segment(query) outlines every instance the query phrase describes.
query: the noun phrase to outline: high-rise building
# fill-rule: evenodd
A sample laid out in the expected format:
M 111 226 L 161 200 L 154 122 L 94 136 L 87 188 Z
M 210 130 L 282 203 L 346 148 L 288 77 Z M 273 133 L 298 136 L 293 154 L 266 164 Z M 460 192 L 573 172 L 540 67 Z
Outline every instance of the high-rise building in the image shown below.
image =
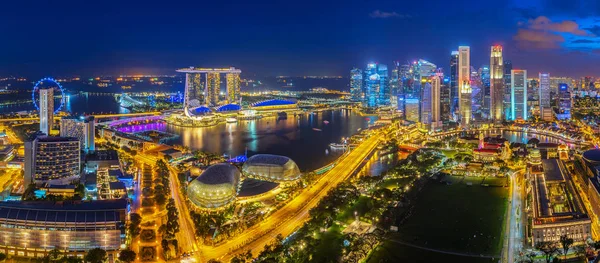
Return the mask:
M 482 69 L 475 70 L 472 66 L 471 69 L 470 84 L 472 91 L 471 98 L 472 104 L 471 106 L 473 118 L 483 117 L 487 116 L 489 111 L 484 113 L 481 111 L 484 106 L 484 95 L 483 84 L 480 75 Z
M 54 108 L 54 92 L 53 88 L 47 88 L 43 89 L 39 89 L 39 104 L 40 126 L 40 131 L 49 136 L 51 130 L 53 126 Z
M 432 77 L 422 77 L 421 80 L 421 103 L 420 122 L 427 127 L 431 127 L 433 102 L 432 99 Z
M 551 101 L 550 74 L 548 73 L 539 73 L 539 89 L 538 87 L 539 94 L 539 98 L 540 118 L 546 121 L 551 121 L 552 119 Z
M 459 107 L 461 123 L 463 127 L 470 125 L 471 120 L 472 116 L 472 97 L 471 99 L 472 90 L 470 84 L 471 67 L 470 66 L 470 46 L 459 46 L 458 71 L 459 97 Z
M 507 120 L 511 119 L 511 112 L 512 114 L 511 105 L 511 87 L 512 77 L 511 73 L 512 69 L 512 64 L 510 60 L 506 60 L 503 67 L 504 71 L 504 99 L 503 103 L 504 117 Z
M 527 97 L 527 70 L 512 70 L 511 73 L 511 120 L 515 120 L 519 119 L 528 120 Z
M 206 96 L 205 105 L 212 106 L 218 106 L 219 102 L 220 84 L 220 74 L 216 72 L 209 72 L 208 74 L 207 72 L 206 85 Z
M 497 45 L 491 47 L 490 68 L 490 115 L 491 119 L 495 122 L 501 122 L 503 119 L 504 111 L 503 113 L 505 92 L 504 77 L 503 65 L 502 46 Z
M 571 112 L 572 100 L 568 85 L 564 83 L 560 83 L 558 89 L 557 113 L 556 115 L 558 120 L 570 119 L 571 117 Z
M 362 70 L 361 70 L 357 68 L 353 68 L 350 73 L 350 86 L 351 100 L 355 102 L 357 102 L 362 101 L 363 93 L 362 94 L 363 79 L 363 75 Z
M 442 126 L 441 109 L 441 83 L 444 76 L 436 76 L 431 77 L 431 85 L 430 83 L 431 89 L 431 128 L 434 130 L 439 128 Z
M 406 99 L 405 100 L 405 118 L 407 121 L 411 121 L 416 123 L 419 122 L 420 116 L 420 103 L 419 99 L 413 98 L 408 98 Z
M 363 102 L 363 106 L 370 108 L 374 108 L 382 106 L 390 106 L 390 95 L 391 97 L 389 86 L 387 65 L 371 63 L 366 66 L 367 67 L 364 72 L 364 80 L 363 91 L 364 95 Z
M 238 73 L 226 73 L 226 85 L 227 97 L 226 99 L 228 104 L 240 104 L 241 92 L 241 81 L 240 77 Z
M 80 172 L 80 139 L 73 137 L 52 137 L 38 134 L 34 134 L 30 139 L 25 142 L 25 149 L 24 180 L 26 185 L 33 183 L 39 184 L 46 183 L 57 185 L 63 185 L 71 183 L 72 181 L 79 180 Z
M 450 78 L 448 77 L 444 77 L 443 82 L 440 88 L 440 117 L 443 124 L 444 125 L 448 125 L 450 120 L 452 119 L 451 106 L 450 80 Z
M 450 59 L 450 84 L 449 82 L 450 87 L 451 107 L 451 111 L 452 115 L 458 115 L 459 98 L 458 79 L 458 67 L 459 51 L 452 51 Z
M 390 89 L 392 96 L 397 96 L 399 92 L 400 84 L 399 68 L 399 64 L 398 62 L 394 62 L 394 68 L 392 69 L 391 76 L 389 80 L 390 84 L 389 82 Z
M 488 119 L 490 118 L 491 96 L 490 91 L 491 93 L 490 86 L 490 67 L 488 66 L 482 66 L 479 70 L 479 76 L 481 80 L 482 100 L 482 104 L 481 111 L 486 118 Z
M 95 151 L 95 144 L 94 140 L 95 132 L 95 125 L 94 116 L 80 117 L 72 116 L 74 117 L 65 117 L 61 118 L 60 123 L 60 137 L 74 137 L 79 139 L 82 151 L 83 149 L 86 153 Z

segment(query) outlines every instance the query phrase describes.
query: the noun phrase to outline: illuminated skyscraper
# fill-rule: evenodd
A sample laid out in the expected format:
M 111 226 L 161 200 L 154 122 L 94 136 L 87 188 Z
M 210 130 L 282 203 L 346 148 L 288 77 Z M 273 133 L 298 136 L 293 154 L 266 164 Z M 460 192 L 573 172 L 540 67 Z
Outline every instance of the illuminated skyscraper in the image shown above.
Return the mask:
M 60 121 L 60 137 L 74 137 L 79 139 L 81 148 L 83 150 L 86 152 L 93 152 L 95 149 L 95 144 L 94 140 L 95 132 L 95 123 L 94 116 L 80 117 L 73 116 L 71 117 L 62 117 Z
M 471 97 L 472 91 L 470 84 L 470 76 L 471 72 L 470 61 L 470 47 L 466 46 L 459 46 L 458 71 L 459 97 L 459 108 L 461 123 L 463 127 L 469 125 L 472 117 L 472 101 Z
M 442 126 L 441 109 L 441 83 L 444 76 L 436 76 L 431 77 L 431 128 L 434 130 Z
M 426 127 L 430 127 L 432 118 L 432 108 L 433 104 L 432 95 L 432 77 L 422 77 L 421 80 L 421 113 L 420 122 L 424 124 Z
M 352 101 L 357 102 L 362 101 L 363 95 L 362 90 L 363 92 L 363 75 L 362 70 L 361 70 L 357 68 L 353 68 L 350 73 L 350 87 L 351 99 Z
M 451 110 L 451 114 L 458 115 L 459 100 L 458 77 L 458 65 L 459 51 L 452 51 L 450 61 L 450 81 L 449 85 L 450 85 Z
M 571 102 L 571 94 L 569 90 L 569 86 L 568 85 L 564 83 L 560 83 L 558 86 L 558 98 L 557 102 L 558 110 L 556 115 L 559 120 L 569 119 L 571 118 L 571 114 L 570 112 L 572 103 Z
M 484 117 L 489 119 L 490 118 L 491 96 L 490 91 L 491 93 L 490 86 L 490 70 L 489 66 L 484 66 L 479 69 L 479 74 L 481 86 L 482 98 L 482 103 L 481 112 L 483 116 Z
M 490 115 L 491 119 L 495 122 L 501 122 L 503 119 L 503 113 L 505 92 L 504 77 L 503 63 L 502 46 L 498 45 L 491 47 L 490 68 Z
M 420 103 L 419 99 L 413 98 L 409 98 L 405 99 L 405 117 L 406 121 L 419 122 L 420 116 Z
M 205 104 L 209 106 L 216 106 L 219 104 L 220 82 L 220 74 L 216 72 L 209 72 L 208 74 L 207 72 L 206 85 L 206 97 Z
M 552 111 L 550 102 L 551 100 L 550 92 L 551 94 L 550 81 L 550 77 L 549 73 L 539 73 L 539 89 L 538 87 L 539 96 L 540 118 L 546 121 L 552 121 Z
M 511 73 L 512 69 L 512 65 L 511 61 L 507 60 L 508 61 L 504 61 L 504 67 L 503 65 L 504 73 L 504 84 L 505 84 L 503 105 L 505 106 L 503 107 L 504 113 L 504 118 L 509 121 L 512 117 L 511 116 L 512 111 L 511 108 L 511 92 L 512 88 L 511 87 L 512 77 Z
M 53 125 L 54 103 L 54 92 L 53 88 L 46 88 L 44 89 L 39 89 L 39 104 L 40 126 L 40 131 L 47 135 L 49 135 Z
M 387 65 L 370 63 L 365 70 L 364 75 L 364 84 L 363 88 L 364 92 L 363 105 L 369 108 L 374 108 L 382 106 L 390 106 L 390 95 L 391 97 L 389 86 Z
M 450 81 L 449 77 L 444 77 L 443 82 L 440 89 L 440 117 L 443 124 L 444 125 L 448 125 L 452 117 L 451 108 L 451 102 L 450 85 Z
M 511 114 L 510 119 L 513 120 L 520 119 L 527 120 L 528 116 L 527 101 L 527 70 L 511 70 Z
M 240 73 L 227 73 L 226 76 L 227 86 L 226 84 L 227 96 L 227 103 L 234 104 L 238 104 L 240 103 L 241 93 L 241 80 L 239 74 Z

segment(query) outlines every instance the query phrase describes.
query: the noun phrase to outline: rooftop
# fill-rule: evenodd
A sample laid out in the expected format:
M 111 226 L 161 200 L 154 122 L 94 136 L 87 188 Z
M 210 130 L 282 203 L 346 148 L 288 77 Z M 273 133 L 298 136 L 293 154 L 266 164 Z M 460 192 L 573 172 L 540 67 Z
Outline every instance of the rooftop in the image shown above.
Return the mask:
M 258 155 L 251 156 L 247 161 L 247 163 L 252 164 L 262 164 L 281 165 L 285 165 L 289 160 L 290 162 L 290 158 L 284 156 L 265 154 L 256 154 Z

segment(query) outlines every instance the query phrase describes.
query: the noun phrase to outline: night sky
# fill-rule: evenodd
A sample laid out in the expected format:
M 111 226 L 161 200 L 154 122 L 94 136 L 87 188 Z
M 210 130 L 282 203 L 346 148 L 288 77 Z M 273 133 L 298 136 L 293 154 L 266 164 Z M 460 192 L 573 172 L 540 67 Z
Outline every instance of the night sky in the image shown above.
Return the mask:
M 422 58 L 428 60 L 447 70 L 450 52 L 460 45 L 471 45 L 471 64 L 477 67 L 489 63 L 489 45 L 498 44 L 504 45 L 505 59 L 512 60 L 515 68 L 527 69 L 532 73 L 547 71 L 553 75 L 582 76 L 600 74 L 600 0 L 512 1 L 455 1 L 441 0 L 419 1 L 312 1 L 162 1 L 24 1 L 3 1 L 0 10 L 0 75 L 13 74 L 23 76 L 89 74 L 173 73 L 175 68 L 194 66 L 214 67 L 231 65 L 242 69 L 246 75 L 347 75 L 352 66 L 363 67 L 369 61 L 391 64 L 393 60 L 407 61 Z

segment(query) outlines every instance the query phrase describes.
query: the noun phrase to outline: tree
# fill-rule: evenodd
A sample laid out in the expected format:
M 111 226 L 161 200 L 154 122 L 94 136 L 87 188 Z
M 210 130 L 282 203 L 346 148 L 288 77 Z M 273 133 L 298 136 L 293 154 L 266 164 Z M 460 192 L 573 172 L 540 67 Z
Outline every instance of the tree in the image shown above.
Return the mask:
M 565 260 L 569 249 L 574 242 L 574 240 L 565 235 L 562 235 L 560 238 L 560 243 L 562 247 Z
M 107 257 L 107 255 L 106 251 L 100 248 L 96 248 L 89 250 L 84 259 L 85 259 L 86 262 L 97 263 L 101 263 L 105 261 Z
M 553 256 L 559 252 L 559 250 L 555 242 L 550 242 L 546 241 L 544 242 L 540 242 L 536 245 L 536 249 L 540 250 L 544 255 L 547 263 L 550 263 Z
M 0 261 L 3 261 L 7 258 L 6 254 L 2 253 L 0 253 Z
M 129 249 L 124 249 L 126 250 L 122 250 L 119 254 L 119 260 L 127 263 L 135 261 L 136 257 L 137 256 L 135 252 Z
M 141 216 L 140 215 L 136 213 L 132 213 L 130 216 L 129 232 L 132 238 L 136 238 L 140 233 L 141 232 L 141 228 L 139 226 L 142 220 Z

